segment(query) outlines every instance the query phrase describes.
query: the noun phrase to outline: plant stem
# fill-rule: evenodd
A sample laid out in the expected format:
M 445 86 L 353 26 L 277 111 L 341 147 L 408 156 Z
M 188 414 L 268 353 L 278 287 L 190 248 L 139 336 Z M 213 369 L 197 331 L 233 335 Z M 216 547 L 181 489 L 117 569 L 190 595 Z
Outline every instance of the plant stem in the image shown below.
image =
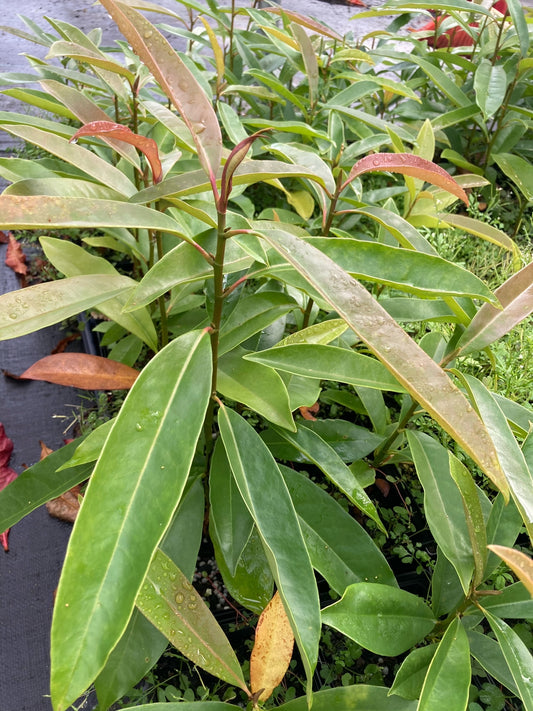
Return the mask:
M 214 289 L 214 302 L 210 333 L 212 357 L 212 368 L 211 397 L 204 424 L 204 430 L 206 453 L 208 464 L 214 447 L 213 434 L 214 413 L 216 405 L 218 362 L 218 353 L 220 330 L 224 299 L 224 261 L 227 237 L 225 233 L 226 221 L 226 212 L 218 212 L 217 247 L 213 265 Z
M 383 461 L 388 452 L 389 449 L 400 433 L 403 431 L 418 407 L 418 403 L 414 400 L 402 418 L 397 424 L 394 430 L 384 442 L 375 450 L 374 461 L 373 465 L 376 467 L 380 465 Z

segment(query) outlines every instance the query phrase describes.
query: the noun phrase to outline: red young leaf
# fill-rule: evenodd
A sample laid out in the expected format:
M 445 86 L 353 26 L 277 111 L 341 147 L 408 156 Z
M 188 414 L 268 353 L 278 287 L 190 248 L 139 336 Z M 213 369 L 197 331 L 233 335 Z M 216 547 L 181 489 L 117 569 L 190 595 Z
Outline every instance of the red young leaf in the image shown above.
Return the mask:
M 17 473 L 8 466 L 13 448 L 13 443 L 11 439 L 7 437 L 3 424 L 0 422 L 0 491 L 9 484 L 17 477 Z M 0 543 L 6 552 L 9 550 L 8 543 L 9 528 L 7 530 L 0 534 Z
M 79 129 L 69 141 L 75 141 L 82 136 L 94 136 L 105 135 L 108 137 L 121 140 L 134 146 L 145 155 L 150 164 L 154 183 L 159 183 L 162 178 L 162 168 L 159 156 L 158 147 L 156 143 L 153 139 L 134 133 L 126 126 L 108 121 L 94 121 L 86 124 Z
M 42 358 L 20 375 L 20 379 L 42 380 L 57 384 L 91 390 L 115 390 L 131 388 L 138 375 L 138 371 L 124 364 L 103 357 L 79 353 L 60 353 Z
M 6 266 L 10 267 L 16 274 L 24 277 L 27 273 L 26 257 L 23 252 L 20 243 L 15 239 L 11 233 L 9 233 L 9 240 L 5 262 Z
M 446 190 L 460 199 L 468 206 L 468 198 L 462 187 L 441 167 L 426 159 L 407 153 L 377 153 L 363 158 L 354 165 L 347 179 L 342 187 L 346 187 L 350 182 L 363 173 L 381 171 L 405 174 L 425 181 Z

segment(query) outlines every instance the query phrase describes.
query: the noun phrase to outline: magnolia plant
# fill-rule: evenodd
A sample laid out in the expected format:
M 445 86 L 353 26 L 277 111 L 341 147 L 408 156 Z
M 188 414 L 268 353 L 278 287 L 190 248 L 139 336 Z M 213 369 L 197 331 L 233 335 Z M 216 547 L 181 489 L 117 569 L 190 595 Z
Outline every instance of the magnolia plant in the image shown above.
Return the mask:
M 533 265 L 523 267 L 493 293 L 476 275 L 441 258 L 415 224 L 445 222 L 449 205 L 469 202 L 465 189 L 484 181 L 473 174 L 454 179 L 433 161 L 434 133 L 431 122 L 388 128 L 361 109 L 343 107 L 342 91 L 365 90 L 353 62 L 372 62 L 371 54 L 342 45 L 331 29 L 283 8 L 242 11 L 262 34 L 238 29 L 213 3 L 202 9 L 202 34 L 170 10 L 155 8 L 184 25 L 191 55 L 180 54 L 137 9 L 155 9 L 148 3 L 100 0 L 127 40 L 124 63 L 68 23 L 50 21 L 59 36 L 49 50 L 62 64 L 36 64 L 44 91 L 20 90 L 19 97 L 68 119 L 66 124 L 14 113 L 0 115 L 0 127 L 52 155 L 41 160 L 1 159 L 0 170 L 13 182 L 0 197 L 0 226 L 16 229 L 84 228 L 86 245 L 44 234 L 40 239 L 45 255 L 64 278 L 0 296 L 0 338 L 15 338 L 89 309 L 100 312 L 116 358 L 63 353 L 42 359 L 22 375 L 92 389 L 129 391 L 117 417 L 26 470 L 0 493 L 1 531 L 41 504 L 89 478 L 57 590 L 52 628 L 51 697 L 54 711 L 64 711 L 94 684 L 102 711 L 144 677 L 170 642 L 199 667 L 239 689 L 253 706 L 262 705 L 283 678 L 296 646 L 307 680 L 307 696 L 282 705 L 286 710 L 342 708 L 395 711 L 467 708 L 471 679 L 471 658 L 533 710 L 533 660 L 523 641 L 504 619 L 532 617 L 532 560 L 513 546 L 523 526 L 533 533 L 533 440 L 529 432 L 530 410 L 493 393 L 462 368 L 463 358 L 487 348 L 532 312 Z M 367 489 L 379 468 L 414 465 L 423 488 L 425 517 L 438 548 L 430 601 L 400 588 L 387 560 L 367 530 L 387 531 Z M 203 530 L 208 532 L 225 585 L 237 602 L 260 615 L 248 680 L 223 630 L 191 583 Z M 391 688 L 360 684 L 312 692 L 322 625 L 327 625 L 376 654 L 402 661 Z M 369 172 L 401 175 L 405 185 L 365 200 Z M 325 387 L 332 381 L 342 386 L 327 396 L 343 407 L 344 418 L 313 420 L 309 410 L 327 399 Z M 487 594 L 486 583 L 503 559 L 519 579 L 497 595 Z M 501 244 L 520 260 L 518 247 L 498 229 L 476 225 L 478 235 Z M 418 344 L 400 324 L 444 322 L 448 328 L 428 331 Z M 264 205 L 258 214 L 245 191 L 253 185 L 259 196 L 279 195 L 281 206 Z M 371 90 L 416 96 L 409 87 L 370 78 Z M 132 269 L 127 276 L 93 247 L 126 256 Z M 316 574 L 326 581 L 336 601 L 320 602 Z M 197 38 L 214 50 L 212 65 L 193 46 Z M 236 709 L 223 702 L 197 702 L 200 708 Z M 389 198 L 400 195 L 406 207 L 402 217 Z

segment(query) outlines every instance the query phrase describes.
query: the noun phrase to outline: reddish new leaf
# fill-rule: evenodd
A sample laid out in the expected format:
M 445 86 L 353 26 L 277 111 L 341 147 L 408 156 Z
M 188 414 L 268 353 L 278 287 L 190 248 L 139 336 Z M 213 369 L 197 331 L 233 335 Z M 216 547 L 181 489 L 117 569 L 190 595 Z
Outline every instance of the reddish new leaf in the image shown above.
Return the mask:
M 48 356 L 38 361 L 24 372 L 19 379 L 42 380 L 56 384 L 91 390 L 115 390 L 131 388 L 138 375 L 138 371 L 126 365 L 103 357 L 79 353 L 62 353 Z
M 261 614 L 256 629 L 255 641 L 250 660 L 250 684 L 255 700 L 264 701 L 269 698 L 273 690 L 282 680 L 289 666 L 293 652 L 294 638 L 290 623 L 285 611 L 280 595 L 277 591 Z
M 5 262 L 6 266 L 10 267 L 17 275 L 25 277 L 27 273 L 26 257 L 23 252 L 20 243 L 15 239 L 11 233 L 9 233 L 9 240 Z
M 8 466 L 13 449 L 13 442 L 5 433 L 4 425 L 0 422 L 0 491 L 4 488 L 17 477 L 17 473 Z M 8 539 L 9 529 L 8 529 L 0 534 L 0 542 L 5 551 L 8 552 Z
M 369 172 L 384 171 L 404 174 L 419 179 L 437 186 L 449 192 L 462 200 L 468 206 L 468 199 L 464 190 L 444 169 L 432 162 L 421 157 L 406 153 L 377 153 L 363 158 L 354 165 L 347 179 L 343 185 L 343 189 L 353 180 L 360 175 Z
M 82 136 L 105 136 L 123 141 L 132 145 L 142 152 L 149 162 L 151 168 L 154 183 L 159 183 L 162 178 L 162 168 L 159 156 L 158 147 L 156 143 L 153 139 L 134 133 L 126 126 L 108 121 L 93 121 L 86 124 L 79 129 L 70 140 L 70 142 L 75 141 Z

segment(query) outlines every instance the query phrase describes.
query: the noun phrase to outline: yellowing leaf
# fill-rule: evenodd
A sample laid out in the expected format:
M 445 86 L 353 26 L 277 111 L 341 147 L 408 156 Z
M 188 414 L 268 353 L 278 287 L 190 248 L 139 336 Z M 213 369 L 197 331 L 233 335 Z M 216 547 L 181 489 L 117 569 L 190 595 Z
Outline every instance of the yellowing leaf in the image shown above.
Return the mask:
M 293 653 L 294 638 L 290 624 L 278 592 L 276 592 L 272 599 L 263 611 L 259 619 L 256 629 L 255 642 L 250 661 L 250 682 L 252 693 L 257 696 L 257 701 L 266 701 L 283 678 L 288 668 Z
M 525 554 L 519 551 L 503 546 L 494 544 L 487 547 L 499 556 L 513 571 L 521 581 L 533 597 L 533 560 Z

